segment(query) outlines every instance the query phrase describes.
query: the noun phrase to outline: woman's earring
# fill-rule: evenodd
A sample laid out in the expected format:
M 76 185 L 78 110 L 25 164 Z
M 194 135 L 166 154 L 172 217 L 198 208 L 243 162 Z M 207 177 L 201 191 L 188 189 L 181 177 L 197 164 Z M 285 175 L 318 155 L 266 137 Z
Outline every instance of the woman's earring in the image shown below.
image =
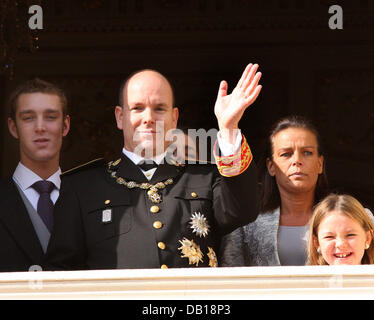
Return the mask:
M 317 253 L 320 254 L 321 253 L 321 249 L 319 248 L 317 248 Z
M 366 242 L 365 249 L 367 249 L 371 246 L 367 243 Z

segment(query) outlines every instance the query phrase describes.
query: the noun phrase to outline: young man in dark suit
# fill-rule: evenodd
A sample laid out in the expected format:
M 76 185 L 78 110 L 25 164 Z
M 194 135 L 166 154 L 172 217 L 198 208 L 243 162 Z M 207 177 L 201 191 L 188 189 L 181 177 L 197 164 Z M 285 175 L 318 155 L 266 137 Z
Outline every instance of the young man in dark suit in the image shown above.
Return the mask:
M 0 244 L 0 271 L 29 271 L 31 266 L 40 266 L 42 262 L 48 243 L 53 222 L 53 206 L 59 195 L 61 169 L 59 167 L 60 151 L 63 137 L 67 135 L 70 127 L 70 119 L 67 113 L 67 103 L 65 95 L 61 89 L 51 83 L 35 78 L 20 85 L 9 95 L 8 106 L 10 113 L 8 120 L 9 133 L 19 141 L 20 160 L 14 172 L 13 176 L 0 182 Z
M 124 82 L 120 90 L 120 102 L 115 111 L 117 127 L 123 131 L 124 145 L 120 158 L 107 164 L 97 162 L 63 174 L 61 194 L 55 208 L 55 228 L 48 247 L 46 267 L 53 269 L 105 269 L 128 268 L 155 268 L 217 266 L 217 251 L 221 236 L 255 219 L 258 213 L 257 207 L 256 172 L 251 153 L 244 137 L 238 131 L 238 123 L 247 107 L 255 101 L 261 89 L 258 84 L 261 74 L 256 73 L 258 66 L 250 64 L 245 70 L 235 89 L 228 96 L 226 81 L 221 82 L 215 107 L 215 112 L 220 130 L 218 137 L 219 150 L 225 149 L 224 156 L 216 154 L 216 164 L 201 163 L 193 164 L 178 164 L 166 150 L 171 142 L 167 136 L 177 125 L 179 111 L 174 105 L 173 91 L 169 81 L 156 70 L 144 70 L 134 73 Z

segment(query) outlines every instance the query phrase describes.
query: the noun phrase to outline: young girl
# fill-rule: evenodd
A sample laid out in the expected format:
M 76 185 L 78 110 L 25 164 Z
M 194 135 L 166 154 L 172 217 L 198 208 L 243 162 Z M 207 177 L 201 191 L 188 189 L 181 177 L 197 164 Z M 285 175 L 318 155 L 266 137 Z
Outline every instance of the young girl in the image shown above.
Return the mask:
M 374 230 L 373 217 L 371 213 L 365 210 L 363 206 L 354 198 L 348 195 L 342 195 L 330 194 L 316 206 L 310 223 L 308 253 L 310 265 L 349 265 L 370 264 L 374 264 L 374 243 L 373 245 Z

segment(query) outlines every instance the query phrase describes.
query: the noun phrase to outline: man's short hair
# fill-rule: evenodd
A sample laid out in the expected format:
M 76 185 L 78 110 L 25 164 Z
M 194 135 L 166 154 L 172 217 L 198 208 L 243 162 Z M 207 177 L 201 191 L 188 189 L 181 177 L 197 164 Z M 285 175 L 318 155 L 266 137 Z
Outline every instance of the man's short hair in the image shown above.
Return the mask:
M 11 93 L 7 101 L 7 106 L 9 109 L 9 117 L 15 121 L 16 119 L 16 114 L 18 99 L 20 95 L 24 94 L 37 93 L 41 93 L 54 95 L 59 96 L 63 114 L 64 119 L 68 113 L 67 99 L 65 93 L 61 88 L 56 85 L 38 78 L 34 78 L 36 79 L 29 80 L 17 86 Z
M 172 84 L 171 83 L 164 75 L 157 71 L 152 69 L 144 69 L 133 72 L 129 75 L 126 79 L 122 81 L 119 91 L 119 106 L 122 107 L 124 106 L 124 90 L 127 90 L 127 86 L 132 77 L 139 73 L 146 71 L 149 71 L 154 72 L 158 74 L 166 80 L 166 81 L 169 85 L 171 89 L 172 95 L 172 107 L 174 107 L 175 100 L 174 93 L 174 89 Z

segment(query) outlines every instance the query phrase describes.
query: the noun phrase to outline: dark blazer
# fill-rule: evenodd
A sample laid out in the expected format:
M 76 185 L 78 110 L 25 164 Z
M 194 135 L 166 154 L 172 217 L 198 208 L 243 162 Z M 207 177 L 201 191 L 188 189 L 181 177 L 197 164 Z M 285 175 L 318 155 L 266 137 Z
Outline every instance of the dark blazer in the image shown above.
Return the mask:
M 35 265 L 41 265 L 44 256 L 43 251 L 25 206 L 17 188 L 12 178 L 9 178 L 0 182 L 0 267 L 0 271 L 4 272 L 21 271 L 29 271 L 30 266 Z
M 171 165 L 166 163 L 159 166 L 152 178 L 151 184 L 173 178 L 174 182 L 161 191 L 163 201 L 158 204 L 152 203 L 147 196 L 147 191 L 137 188 L 129 189 L 110 176 L 104 163 L 97 163 L 63 175 L 59 199 L 56 204 L 54 226 L 47 251 L 46 267 L 50 269 L 105 269 L 128 268 L 190 267 L 215 265 L 215 254 L 218 250 L 221 237 L 238 227 L 254 220 L 257 216 L 256 171 L 254 162 L 244 173 L 236 177 L 226 178 L 220 175 L 215 165 L 209 164 L 200 164 L 180 166 Z M 115 169 L 118 175 L 128 181 L 149 182 L 138 167 L 131 162 L 126 156 L 122 155 L 122 160 Z M 193 216 L 197 222 L 207 223 L 203 233 L 192 226 Z M 110 209 L 110 222 L 104 211 Z M 155 204 L 159 211 L 151 212 Z

